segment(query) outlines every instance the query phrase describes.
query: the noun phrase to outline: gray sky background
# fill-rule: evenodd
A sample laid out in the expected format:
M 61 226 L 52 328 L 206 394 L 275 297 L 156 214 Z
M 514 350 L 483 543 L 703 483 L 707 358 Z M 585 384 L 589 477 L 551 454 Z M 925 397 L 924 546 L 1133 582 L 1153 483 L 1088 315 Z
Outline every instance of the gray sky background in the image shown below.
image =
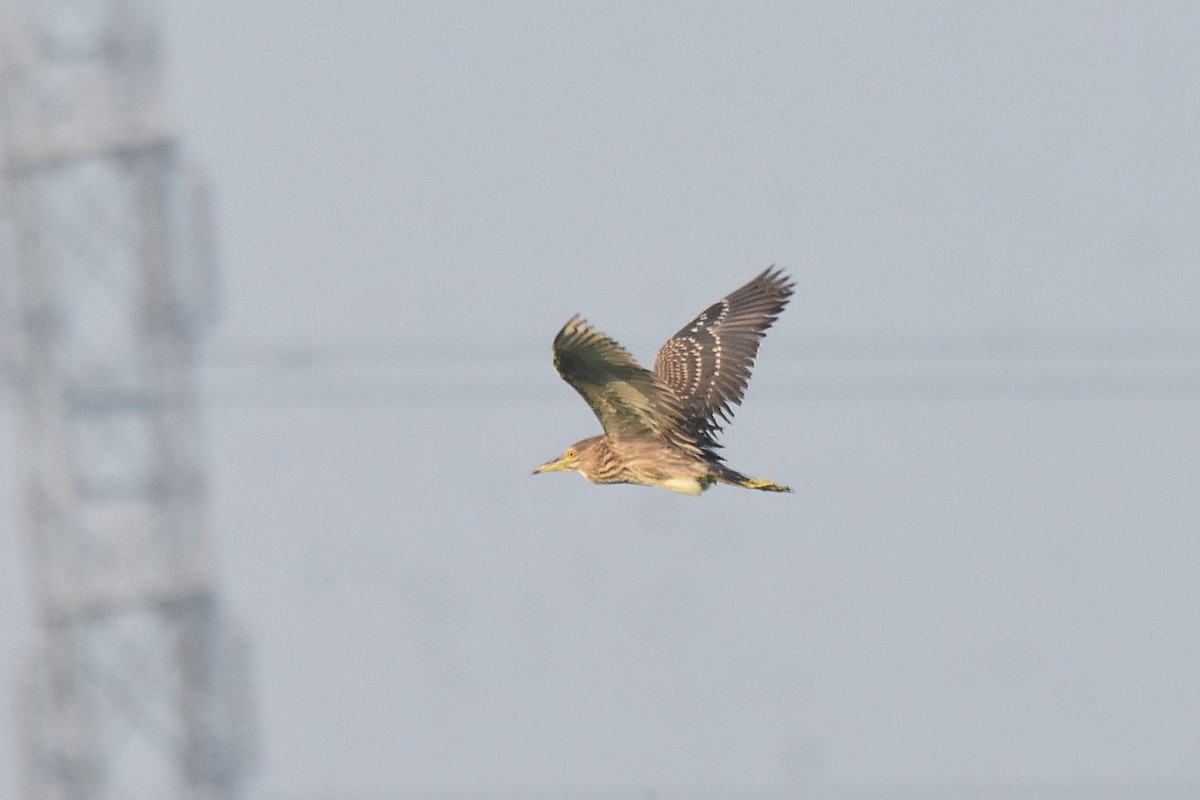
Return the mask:
M 201 380 L 211 452 L 213 529 L 229 604 L 254 643 L 265 758 L 254 798 L 384 798 L 405 790 L 729 793 L 846 787 L 1200 785 L 1200 324 L 1200 5 L 1181 3 L 776 4 L 211 2 L 163 5 L 172 89 L 187 151 L 211 176 L 225 301 Z M 795 486 L 792 497 L 717 489 L 698 499 L 528 472 L 599 426 L 550 365 L 549 340 L 578 310 L 648 363 L 666 335 L 772 262 L 795 275 L 797 296 L 764 345 L 751 389 L 726 442 L 731 466 Z M 0 683 L 9 686 L 30 633 L 12 458 L 0 465 Z M 0 736 L 0 786 L 16 783 L 12 735 Z M 13 424 L 0 426 L 0 452 L 13 452 Z

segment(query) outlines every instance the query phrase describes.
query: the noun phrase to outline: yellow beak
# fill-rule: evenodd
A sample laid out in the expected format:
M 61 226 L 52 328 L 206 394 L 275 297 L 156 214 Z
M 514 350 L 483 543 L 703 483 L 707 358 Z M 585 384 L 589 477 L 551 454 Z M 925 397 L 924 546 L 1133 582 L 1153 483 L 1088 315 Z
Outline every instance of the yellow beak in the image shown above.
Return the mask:
M 548 462 L 535 469 L 533 473 L 534 475 L 547 472 L 562 471 L 566 469 L 566 458 L 559 458 L 559 459 Z

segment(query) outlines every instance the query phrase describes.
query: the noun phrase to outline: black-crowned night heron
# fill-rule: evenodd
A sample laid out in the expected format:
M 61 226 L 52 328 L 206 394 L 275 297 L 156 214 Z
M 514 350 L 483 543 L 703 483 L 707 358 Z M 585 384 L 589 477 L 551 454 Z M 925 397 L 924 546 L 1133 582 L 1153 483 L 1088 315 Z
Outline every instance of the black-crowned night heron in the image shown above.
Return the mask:
M 772 267 L 710 307 L 660 347 L 652 372 L 641 367 L 623 347 L 576 315 L 568 321 L 553 341 L 553 359 L 559 374 L 584 398 L 601 423 L 605 434 L 581 440 L 567 449 L 562 457 L 540 466 L 534 474 L 553 471 L 577 471 L 593 483 L 628 483 L 660 487 L 675 492 L 698 495 L 715 482 L 774 492 L 791 492 L 788 487 L 765 480 L 750 478 L 727 467 L 717 452 L 716 436 L 742 400 L 762 337 L 788 302 L 794 287 L 787 275 Z

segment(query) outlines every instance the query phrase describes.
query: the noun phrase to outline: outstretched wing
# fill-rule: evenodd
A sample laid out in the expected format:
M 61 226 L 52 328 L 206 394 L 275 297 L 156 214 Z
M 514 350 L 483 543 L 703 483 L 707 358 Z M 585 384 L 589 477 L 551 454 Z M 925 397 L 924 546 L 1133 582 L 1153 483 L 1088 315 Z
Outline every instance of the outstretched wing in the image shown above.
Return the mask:
M 693 450 L 697 449 L 686 429 L 684 416 L 678 400 L 656 375 L 640 366 L 623 347 L 576 315 L 569 320 L 556 337 L 553 344 L 554 363 L 561 376 L 584 398 L 599 420 L 606 434 L 614 440 L 654 436 Z
M 664 344 L 657 354 L 653 371 L 677 396 L 693 438 L 703 447 L 716 447 L 715 436 L 732 417 L 732 407 L 741 404 L 761 340 L 787 304 L 794 288 L 789 276 L 772 266 L 745 285 L 711 306 Z

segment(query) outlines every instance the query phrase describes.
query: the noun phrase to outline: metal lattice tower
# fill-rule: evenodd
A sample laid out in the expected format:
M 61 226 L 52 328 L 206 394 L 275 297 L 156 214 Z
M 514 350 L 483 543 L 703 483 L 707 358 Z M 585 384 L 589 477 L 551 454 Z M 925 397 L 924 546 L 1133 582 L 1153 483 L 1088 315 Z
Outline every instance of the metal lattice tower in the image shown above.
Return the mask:
M 0 285 L 12 383 L 20 403 L 25 473 L 23 518 L 38 636 L 20 696 L 19 740 L 24 746 L 25 796 L 30 800 L 162 797 L 221 800 L 238 797 L 253 760 L 249 684 L 244 645 L 222 613 L 206 529 L 206 485 L 192 381 L 195 344 L 212 321 L 214 292 L 201 185 L 183 165 L 164 98 L 156 3 L 151 0 L 0 0 Z

